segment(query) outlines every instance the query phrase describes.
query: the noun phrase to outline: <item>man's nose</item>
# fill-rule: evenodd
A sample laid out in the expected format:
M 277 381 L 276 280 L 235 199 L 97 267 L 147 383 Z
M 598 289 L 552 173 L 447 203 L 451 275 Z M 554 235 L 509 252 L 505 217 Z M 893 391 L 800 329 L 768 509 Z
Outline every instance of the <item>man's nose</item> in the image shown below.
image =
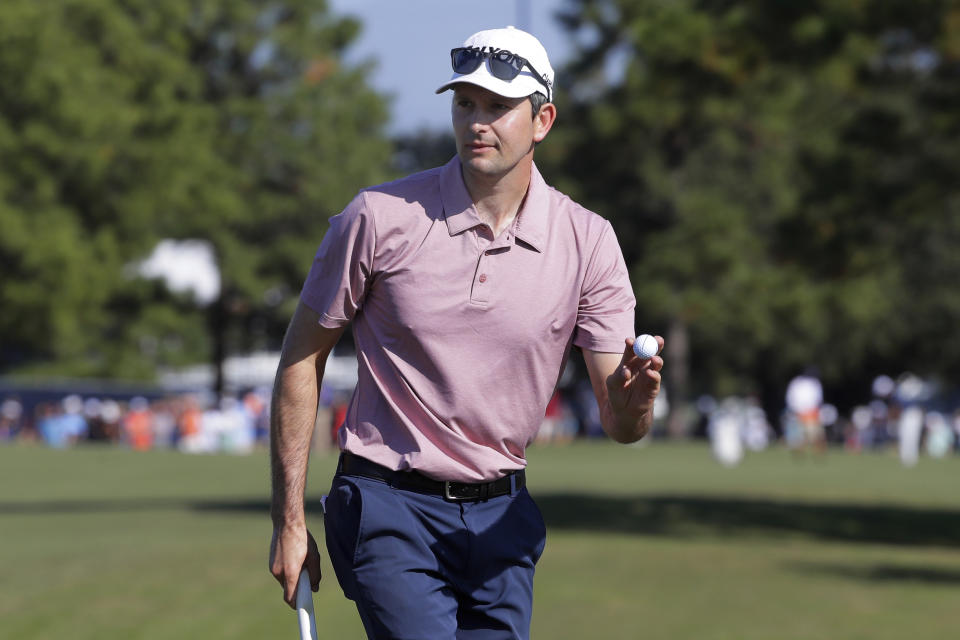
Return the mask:
M 487 111 L 477 109 L 472 113 L 470 125 L 472 131 L 486 130 L 494 119 L 495 121 L 495 115 Z

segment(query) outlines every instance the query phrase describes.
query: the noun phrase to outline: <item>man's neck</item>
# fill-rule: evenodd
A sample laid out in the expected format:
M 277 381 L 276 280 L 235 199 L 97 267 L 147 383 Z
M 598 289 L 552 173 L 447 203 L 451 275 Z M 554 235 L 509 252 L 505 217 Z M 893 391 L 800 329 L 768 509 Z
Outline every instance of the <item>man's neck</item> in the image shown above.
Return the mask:
M 509 172 L 499 176 L 478 175 L 462 169 L 463 179 L 468 192 L 482 221 L 490 227 L 495 238 L 514 221 L 528 190 L 532 169 L 532 156 L 529 160 L 525 159 Z

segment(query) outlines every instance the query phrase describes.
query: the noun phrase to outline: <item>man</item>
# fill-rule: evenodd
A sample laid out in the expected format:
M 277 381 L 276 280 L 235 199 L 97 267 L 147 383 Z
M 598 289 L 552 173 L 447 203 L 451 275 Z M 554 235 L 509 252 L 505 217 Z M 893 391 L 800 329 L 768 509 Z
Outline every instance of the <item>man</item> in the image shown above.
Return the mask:
M 454 76 L 437 91 L 453 90 L 452 119 L 458 154 L 447 165 L 361 192 L 331 223 L 308 277 L 285 339 L 276 382 L 272 431 L 273 519 L 270 566 L 291 606 L 300 569 L 307 567 L 315 591 L 320 578 L 320 554 L 304 523 L 303 501 L 309 442 L 325 360 L 345 327 L 351 321 L 357 348 L 359 379 L 339 441 L 343 453 L 326 504 L 326 539 L 331 561 L 345 595 L 354 601 L 370 638 L 525 638 L 529 635 L 534 567 L 546 541 L 543 519 L 525 489 L 524 448 L 533 440 L 572 344 L 581 347 L 607 433 L 620 442 L 634 442 L 647 433 L 660 383 L 661 357 L 640 360 L 632 353 L 634 299 L 623 258 L 610 224 L 546 185 L 533 163 L 534 146 L 546 137 L 557 116 L 552 100 L 553 71 L 541 43 L 531 35 L 511 27 L 478 32 L 451 53 Z

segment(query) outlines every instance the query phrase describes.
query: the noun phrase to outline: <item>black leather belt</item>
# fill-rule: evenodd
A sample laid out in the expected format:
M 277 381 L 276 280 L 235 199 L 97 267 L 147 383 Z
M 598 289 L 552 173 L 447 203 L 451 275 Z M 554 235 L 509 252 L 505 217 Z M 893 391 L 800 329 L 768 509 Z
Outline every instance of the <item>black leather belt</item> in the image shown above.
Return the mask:
M 341 474 L 359 476 L 383 481 L 395 488 L 444 497 L 447 501 L 477 501 L 510 494 L 514 490 L 518 491 L 525 486 L 525 470 L 515 471 L 502 478 L 493 481 L 480 483 L 470 483 L 434 480 L 416 471 L 396 471 L 344 451 L 340 457 L 337 472 Z

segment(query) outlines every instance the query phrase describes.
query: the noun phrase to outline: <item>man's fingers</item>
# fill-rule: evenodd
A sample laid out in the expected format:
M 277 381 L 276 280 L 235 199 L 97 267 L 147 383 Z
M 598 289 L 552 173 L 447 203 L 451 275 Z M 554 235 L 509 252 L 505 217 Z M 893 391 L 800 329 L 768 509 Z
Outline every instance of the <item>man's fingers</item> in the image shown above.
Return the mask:
M 284 599 L 291 608 L 295 608 L 296 602 L 296 593 L 300 570 L 298 569 L 285 572 L 283 583 L 284 591 Z
M 622 382 L 623 386 L 628 386 L 634 382 L 640 374 L 646 371 L 660 371 L 665 363 L 660 356 L 654 356 L 648 359 L 641 360 L 635 357 L 635 362 L 621 365 L 618 370 L 624 378 Z
M 320 576 L 319 561 L 319 554 L 316 543 L 309 535 L 305 528 L 291 529 L 275 527 L 271 541 L 269 567 L 271 573 L 283 589 L 283 599 L 291 608 L 295 608 L 297 584 L 301 570 L 306 567 L 311 574 L 311 583 L 315 579 L 318 586 Z
M 636 357 L 632 349 L 634 338 L 625 338 L 625 348 L 620 363 L 614 370 L 611 376 L 607 378 L 606 382 L 609 388 L 624 388 L 632 377 L 633 373 L 629 364 L 631 359 L 635 359 Z
M 646 371 L 647 377 L 654 383 L 653 389 L 658 390 L 661 382 L 661 375 L 659 371 L 655 369 L 651 368 Z
M 638 385 L 649 385 L 651 380 L 658 386 L 661 380 L 661 375 L 660 370 L 664 362 L 656 356 L 648 361 L 645 361 L 638 371 L 632 373 L 628 379 L 623 383 L 623 388 L 634 388 Z

